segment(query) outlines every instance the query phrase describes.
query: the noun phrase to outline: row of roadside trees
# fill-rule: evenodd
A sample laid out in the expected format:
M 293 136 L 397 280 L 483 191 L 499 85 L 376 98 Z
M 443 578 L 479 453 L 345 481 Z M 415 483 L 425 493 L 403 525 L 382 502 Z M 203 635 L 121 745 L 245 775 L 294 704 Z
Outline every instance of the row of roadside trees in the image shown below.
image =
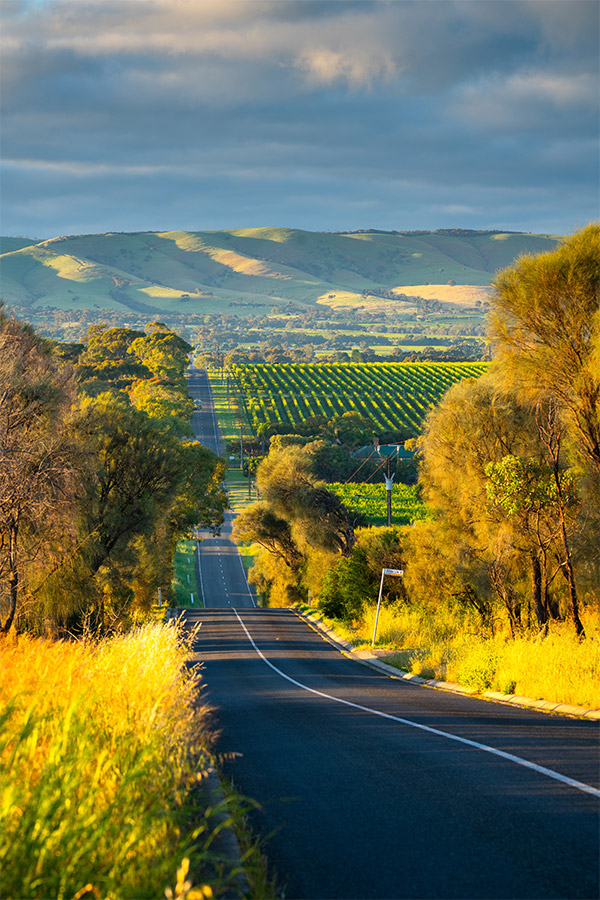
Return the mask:
M 177 540 L 198 523 L 210 528 L 222 523 L 225 498 L 221 485 L 224 465 L 211 452 L 192 440 L 189 423 L 193 409 L 184 380 L 190 346 L 160 323 L 153 323 L 142 332 L 124 328 L 91 327 L 86 344 L 56 344 L 42 339 L 31 327 L 0 312 L 0 631 L 5 633 L 14 625 L 38 634 L 106 632 L 148 612 L 162 586 L 167 602 L 171 585 L 173 552 Z
M 592 224 L 546 255 L 525 257 L 496 277 L 488 324 L 495 357 L 487 375 L 456 384 L 428 416 L 419 442 L 421 487 L 430 517 L 408 528 L 355 530 L 351 514 L 332 498 L 316 472 L 309 448 L 277 446 L 258 470 L 257 481 L 262 500 L 237 518 L 237 539 L 256 542 L 261 548 L 252 575 L 271 604 L 316 597 L 326 613 L 351 620 L 376 596 L 381 567 L 403 568 L 406 576 L 390 588 L 389 600 L 429 609 L 432 615 L 441 607 L 474 613 L 483 632 L 493 632 L 501 621 L 515 635 L 532 628 L 545 635 L 552 620 L 568 619 L 579 636 L 585 635 L 581 609 L 599 604 L 600 560 L 600 227 Z

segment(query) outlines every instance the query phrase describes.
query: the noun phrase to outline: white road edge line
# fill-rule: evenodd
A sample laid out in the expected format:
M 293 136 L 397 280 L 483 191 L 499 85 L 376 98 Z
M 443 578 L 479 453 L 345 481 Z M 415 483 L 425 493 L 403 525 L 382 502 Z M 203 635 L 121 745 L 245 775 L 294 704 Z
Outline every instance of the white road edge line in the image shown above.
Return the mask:
M 283 672 L 267 659 L 257 646 L 235 607 L 233 610 L 256 653 L 271 669 L 284 679 L 305 691 L 341 704 L 442 737 L 494 755 L 536 772 L 585 793 L 600 798 L 600 791 L 594 787 L 570 778 L 552 770 L 501 750 L 428 726 L 330 695 L 307 686 L 297 681 Z

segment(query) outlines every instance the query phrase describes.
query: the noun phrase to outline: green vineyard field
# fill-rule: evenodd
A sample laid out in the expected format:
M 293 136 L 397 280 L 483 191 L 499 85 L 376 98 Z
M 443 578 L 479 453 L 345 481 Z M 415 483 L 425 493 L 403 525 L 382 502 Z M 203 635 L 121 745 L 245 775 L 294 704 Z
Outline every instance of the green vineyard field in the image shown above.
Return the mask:
M 326 486 L 331 491 L 344 503 L 347 509 L 364 515 L 370 525 L 385 525 L 387 521 L 387 503 L 385 482 L 379 483 L 359 483 L 347 484 L 333 483 Z M 392 524 L 397 525 L 411 524 L 415 521 L 423 520 L 428 516 L 424 505 L 418 497 L 418 489 L 416 485 L 407 485 L 399 483 L 393 486 L 392 495 Z
M 248 364 L 232 366 L 230 381 L 249 424 L 256 431 L 261 424 L 289 424 L 294 426 L 313 416 L 332 418 L 354 410 L 368 418 L 382 431 L 405 431 L 407 437 L 416 435 L 426 414 L 453 384 L 468 377 L 479 377 L 487 368 L 487 363 L 341 363 L 337 364 Z

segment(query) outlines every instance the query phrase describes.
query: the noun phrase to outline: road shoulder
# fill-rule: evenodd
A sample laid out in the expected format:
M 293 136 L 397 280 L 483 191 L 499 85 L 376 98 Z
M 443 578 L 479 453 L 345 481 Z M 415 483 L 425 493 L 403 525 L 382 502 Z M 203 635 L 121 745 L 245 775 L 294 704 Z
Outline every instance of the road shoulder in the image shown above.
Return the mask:
M 508 705 L 534 709 L 544 712 L 573 717 L 600 720 L 600 709 L 595 709 L 513 695 L 492 691 L 477 692 L 454 683 L 422 678 L 385 663 L 370 649 L 356 648 L 341 637 L 332 629 L 327 626 L 317 617 L 292 607 L 293 612 L 303 619 L 341 652 L 366 665 L 399 680 L 407 681 L 428 688 L 462 694 Z

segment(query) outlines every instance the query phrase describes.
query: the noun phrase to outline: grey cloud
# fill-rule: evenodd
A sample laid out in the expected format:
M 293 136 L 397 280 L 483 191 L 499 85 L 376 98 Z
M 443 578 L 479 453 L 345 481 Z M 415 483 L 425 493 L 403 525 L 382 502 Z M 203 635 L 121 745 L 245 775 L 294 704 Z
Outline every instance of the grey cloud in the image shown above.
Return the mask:
M 129 178 L 99 177 L 82 184 L 60 174 L 38 181 L 27 172 L 27 184 L 39 189 L 27 192 L 25 182 L 17 178 L 12 183 L 15 232 L 45 237 L 53 234 L 119 230 L 166 230 L 179 228 L 196 230 L 273 225 L 318 229 L 387 228 L 494 227 L 562 233 L 587 221 L 587 195 L 581 189 L 573 191 L 568 214 L 558 208 L 556 192 L 547 186 L 518 187 L 464 186 L 458 203 L 454 187 L 412 178 L 375 182 L 368 179 L 356 180 L 352 193 L 345 178 L 293 173 L 281 181 L 274 179 L 267 190 L 265 182 L 225 176 L 219 179 L 170 175 L 159 178 Z M 294 209 L 293 221 L 289 216 L 289 209 Z M 523 214 L 524 204 L 527 208 L 527 218 Z
M 556 133 L 558 123 L 562 130 L 569 128 L 577 133 L 589 126 L 594 127 L 598 110 L 599 88 L 598 80 L 593 73 L 562 74 L 549 70 L 514 74 L 504 79 L 491 78 L 467 85 L 453 96 L 450 102 L 449 111 L 476 129 L 494 132 L 517 132 Z
M 449 0 L 431 0 L 424 2 L 366 3 L 251 3 L 231 0 L 194 3 L 164 2 L 74 2 L 48 3 L 44 14 L 26 17 L 4 38 L 23 55 L 42 52 L 50 67 L 53 54 L 68 50 L 80 58 L 116 60 L 126 69 L 136 69 L 138 56 L 167 57 L 174 69 L 187 57 L 220 59 L 227 64 L 244 60 L 253 64 L 267 60 L 308 72 L 310 86 L 345 78 L 353 88 L 370 83 L 380 74 L 385 79 L 405 73 L 426 87 L 461 78 L 476 71 L 495 69 L 502 71 L 514 64 L 515 58 L 534 53 L 543 39 L 543 18 L 523 14 L 530 5 L 518 2 L 453 2 Z M 568 5 L 576 10 L 590 6 L 581 0 L 572 0 Z M 552 5 L 564 7 L 562 0 Z M 568 21 L 578 21 L 575 13 Z
M 105 230 L 281 224 L 314 228 L 488 226 L 533 229 L 591 218 L 597 208 L 597 35 L 591 26 L 598 6 L 579 0 L 518 0 L 399 2 L 259 2 L 159 0 L 72 2 L 20 3 L 4 25 L 4 156 L 12 161 L 4 173 L 4 220 L 10 230 L 23 229 L 28 216 L 37 230 Z M 415 221 L 397 221 L 398 210 Z

